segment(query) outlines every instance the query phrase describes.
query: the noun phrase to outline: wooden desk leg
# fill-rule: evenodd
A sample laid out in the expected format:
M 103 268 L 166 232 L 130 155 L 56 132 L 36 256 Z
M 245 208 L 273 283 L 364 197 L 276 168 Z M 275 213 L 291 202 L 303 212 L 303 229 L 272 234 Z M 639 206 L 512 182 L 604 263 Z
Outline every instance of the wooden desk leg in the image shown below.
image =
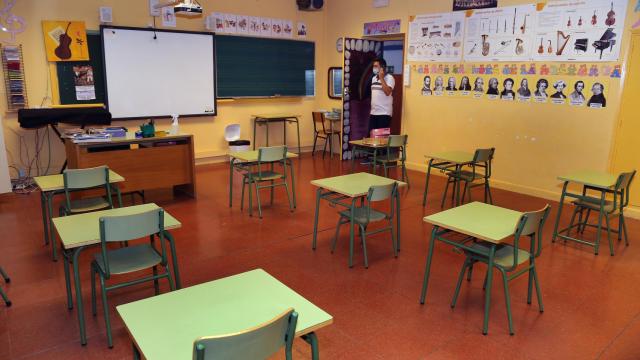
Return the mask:
M 317 239 L 317 235 L 318 221 L 319 213 L 320 201 L 322 194 L 322 188 L 318 188 L 316 192 L 316 203 L 314 220 L 313 235 L 312 246 L 312 250 L 316 250 Z
M 558 234 L 558 228 L 564 201 L 565 196 L 567 187 L 568 185 L 568 181 L 565 181 L 563 187 L 559 204 L 558 209 L 556 220 L 552 237 L 552 243 L 555 242 L 556 238 Z
M 430 172 L 432 167 L 433 159 L 430 159 L 429 161 L 427 170 L 426 175 L 425 188 L 423 196 L 423 207 L 426 206 L 427 197 L 427 193 L 429 184 L 430 176 Z
M 307 334 L 302 336 L 302 339 L 311 345 L 312 355 L 312 360 L 319 360 L 319 351 L 318 340 L 316 334 L 313 332 Z
M 42 215 L 43 225 L 44 241 L 45 245 L 49 245 L 49 238 L 48 217 L 48 212 L 46 199 L 46 195 L 45 193 L 41 191 L 40 194 Z
M 496 246 L 496 244 L 492 244 L 489 252 L 489 256 L 487 278 L 487 283 L 485 291 L 485 307 L 484 314 L 483 331 L 483 335 L 487 335 L 488 331 L 488 326 L 490 310 L 491 293 L 492 287 L 494 261 Z
M 420 299 L 420 303 L 423 304 L 425 303 L 426 296 L 429 278 L 430 274 L 430 270 L 434 249 L 437 233 L 439 228 L 435 225 L 432 230 L 431 236 L 426 263 Z

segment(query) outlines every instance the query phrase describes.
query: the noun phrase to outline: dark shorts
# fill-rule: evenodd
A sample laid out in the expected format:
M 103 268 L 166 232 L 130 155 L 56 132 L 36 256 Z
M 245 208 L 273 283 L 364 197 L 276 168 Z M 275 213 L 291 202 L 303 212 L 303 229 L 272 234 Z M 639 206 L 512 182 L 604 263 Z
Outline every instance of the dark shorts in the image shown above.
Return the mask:
M 391 123 L 392 117 L 388 115 L 370 115 L 369 124 L 369 128 L 367 136 L 369 136 L 372 129 L 385 128 L 389 128 Z

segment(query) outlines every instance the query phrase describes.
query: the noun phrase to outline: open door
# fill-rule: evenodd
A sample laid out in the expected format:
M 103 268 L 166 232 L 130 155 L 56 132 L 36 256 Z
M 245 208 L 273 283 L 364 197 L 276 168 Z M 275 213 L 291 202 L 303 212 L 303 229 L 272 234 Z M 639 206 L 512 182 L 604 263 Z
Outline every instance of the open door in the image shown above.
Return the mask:
M 372 76 L 372 63 L 375 58 L 383 56 L 383 41 L 368 40 L 353 38 L 344 38 L 343 90 L 343 118 L 342 141 L 342 160 L 351 159 L 352 153 L 349 141 L 361 139 L 368 136 L 369 117 L 371 102 L 371 91 L 370 87 Z

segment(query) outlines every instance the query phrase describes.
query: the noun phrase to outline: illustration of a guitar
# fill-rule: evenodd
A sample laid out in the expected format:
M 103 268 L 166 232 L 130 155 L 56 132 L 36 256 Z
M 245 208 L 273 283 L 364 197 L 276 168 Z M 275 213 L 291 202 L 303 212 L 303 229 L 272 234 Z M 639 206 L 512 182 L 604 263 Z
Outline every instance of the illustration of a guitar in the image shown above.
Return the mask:
M 72 22 L 69 22 L 65 31 L 65 33 L 60 35 L 59 40 L 59 45 L 55 48 L 54 52 L 57 57 L 63 60 L 69 59 L 72 55 L 70 47 L 72 40 L 68 33 L 69 28 Z

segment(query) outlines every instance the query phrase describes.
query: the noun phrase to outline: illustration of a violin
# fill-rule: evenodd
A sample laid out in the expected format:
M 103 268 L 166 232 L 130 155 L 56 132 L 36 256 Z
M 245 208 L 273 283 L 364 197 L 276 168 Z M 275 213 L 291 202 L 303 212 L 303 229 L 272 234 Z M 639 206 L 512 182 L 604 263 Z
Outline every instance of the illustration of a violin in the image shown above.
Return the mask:
M 596 10 L 594 10 L 594 15 L 592 17 L 591 24 L 595 26 L 597 23 L 597 19 Z
M 614 25 L 616 20 L 615 17 L 615 12 L 613 6 L 613 1 L 611 4 L 611 9 L 607 14 L 607 20 L 606 18 L 605 23 L 607 26 L 611 26 Z
M 543 54 L 544 53 L 543 38 L 541 38 L 541 42 L 539 48 L 538 47 L 538 52 L 539 54 Z
M 59 45 L 55 48 L 54 52 L 57 57 L 63 60 L 69 59 L 72 55 L 70 47 L 72 40 L 68 33 L 69 28 L 72 22 L 69 22 L 65 31 L 65 33 L 59 36 Z

